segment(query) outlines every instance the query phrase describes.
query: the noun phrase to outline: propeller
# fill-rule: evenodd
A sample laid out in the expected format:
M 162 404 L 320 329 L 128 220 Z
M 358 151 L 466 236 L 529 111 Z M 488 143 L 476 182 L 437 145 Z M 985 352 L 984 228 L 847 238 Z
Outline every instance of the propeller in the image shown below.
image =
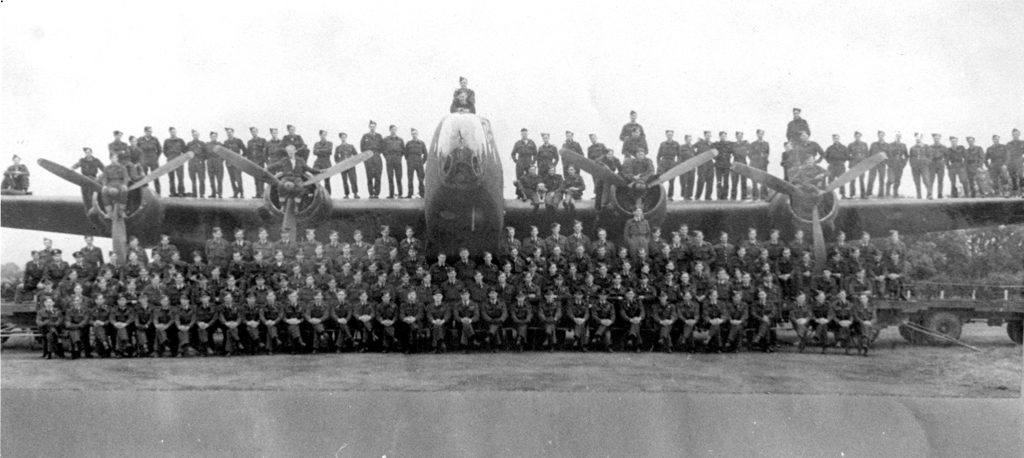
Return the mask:
M 332 176 L 346 171 L 352 168 L 370 158 L 375 154 L 371 151 L 367 151 L 339 162 L 331 167 L 326 169 L 304 182 L 302 186 L 309 186 L 320 182 Z
M 830 183 L 820 188 L 811 186 L 798 186 L 769 174 L 765 171 L 753 168 L 741 163 L 734 163 L 730 166 L 731 170 L 756 182 L 763 184 L 772 189 L 789 197 L 791 208 L 796 204 L 800 208 L 810 207 L 810 221 L 812 228 L 813 246 L 816 271 L 820 273 L 823 269 L 826 258 L 826 248 L 819 205 L 827 195 L 831 195 L 836 190 L 872 169 L 887 159 L 887 155 L 883 153 L 878 153 L 853 166 L 845 173 Z
M 141 179 L 130 185 L 126 189 L 116 186 L 106 186 L 97 181 L 49 160 L 40 159 L 36 162 L 44 169 L 65 180 L 77 185 L 85 191 L 100 193 L 102 197 L 108 200 L 109 208 L 104 216 L 110 220 L 110 225 L 112 244 L 119 265 L 126 261 L 127 241 L 124 201 L 127 197 L 127 192 L 137 190 L 145 186 L 149 183 L 173 171 L 195 156 L 193 152 L 188 152 L 169 161 Z M 98 205 L 102 211 L 102 206 Z
M 696 168 L 717 156 L 718 152 L 714 149 L 710 149 L 691 158 L 671 168 L 660 175 L 648 185 L 651 186 L 657 186 L 670 181 Z
M 628 186 L 628 182 L 622 177 L 611 170 L 606 166 L 598 162 L 571 151 L 562 151 L 561 156 L 563 161 L 579 170 L 585 171 L 592 175 L 595 179 L 618 187 L 623 187 Z
M 252 162 L 240 155 L 222 146 L 216 146 L 212 153 L 249 175 L 266 181 L 276 188 L 278 195 L 283 201 L 283 213 L 282 230 L 295 234 L 297 229 L 296 210 L 297 204 L 306 194 L 305 187 L 315 185 L 332 176 L 349 170 L 373 156 L 373 151 L 367 151 L 352 157 L 348 158 L 317 174 L 308 178 L 291 175 L 276 176 L 268 170 Z

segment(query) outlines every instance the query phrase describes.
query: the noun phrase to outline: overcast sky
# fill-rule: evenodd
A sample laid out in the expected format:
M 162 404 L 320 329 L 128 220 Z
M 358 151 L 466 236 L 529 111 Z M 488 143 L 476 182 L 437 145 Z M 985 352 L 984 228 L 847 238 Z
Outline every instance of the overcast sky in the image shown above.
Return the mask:
M 677 2 L 483 2 L 301 2 L 301 8 L 280 2 L 172 2 L 159 7 L 141 2 L 4 2 L 0 7 L 2 75 L 0 138 L 5 163 L 15 151 L 29 164 L 35 194 L 77 195 L 77 190 L 37 167 L 35 160 L 44 157 L 71 165 L 86 145 L 104 153 L 114 128 L 136 135 L 148 124 L 161 139 L 172 124 L 183 134 L 234 127 L 246 138 L 245 128 L 296 125 L 308 143 L 315 142 L 318 130 L 345 131 L 358 140 L 369 119 L 398 126 L 403 137 L 415 126 L 428 137 L 446 111 L 459 76 L 467 76 L 477 95 L 478 113 L 491 119 L 502 154 L 508 155 L 521 127 L 549 132 L 558 145 L 569 128 L 586 147 L 590 131 L 618 150 L 617 132 L 631 109 L 637 110 L 654 148 L 668 127 L 683 133 L 766 129 L 776 164 L 790 108 L 800 106 L 810 123 L 813 139 L 825 145 L 834 131 L 849 142 L 855 129 L 873 139 L 875 130 L 902 131 L 909 144 L 915 131 L 977 136 L 985 146 L 993 132 L 1008 137 L 1011 127 L 1023 125 L 1024 13 L 1018 2 L 1009 1 Z M 3 229 L 3 261 L 24 262 L 43 234 Z M 56 245 L 77 249 L 79 237 L 60 237 Z M 511 182 L 512 167 L 506 163 L 506 181 Z

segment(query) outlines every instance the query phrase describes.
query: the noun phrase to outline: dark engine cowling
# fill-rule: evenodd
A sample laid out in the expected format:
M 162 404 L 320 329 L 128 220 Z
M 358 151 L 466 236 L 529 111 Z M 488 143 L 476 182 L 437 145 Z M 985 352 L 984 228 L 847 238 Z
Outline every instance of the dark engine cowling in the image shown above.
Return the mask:
M 610 199 L 611 207 L 619 214 L 628 217 L 632 216 L 633 212 L 636 207 L 638 197 L 641 198 L 640 204 L 644 210 L 644 217 L 654 225 L 661 225 L 664 220 L 666 212 L 666 192 L 662 186 L 656 186 L 648 188 L 641 194 L 637 191 L 629 189 L 619 189 L 618 187 L 612 186 L 610 190 Z
M 283 187 L 289 188 L 286 192 L 276 187 L 272 187 L 265 195 L 264 200 L 265 204 L 261 212 L 265 218 L 271 219 L 276 223 L 280 223 L 284 217 L 284 211 L 285 199 L 300 195 L 301 199 L 295 209 L 295 216 L 298 224 L 304 224 L 327 217 L 332 207 L 331 200 L 322 186 L 312 185 L 300 189 L 305 192 L 295 192 L 291 189 L 299 190 L 299 183 L 305 179 L 301 177 L 292 177 L 286 176 L 280 178 Z
M 134 191 L 129 191 L 125 211 L 125 225 L 127 233 L 133 235 L 138 235 L 141 243 L 157 243 L 164 218 L 164 206 L 160 199 L 147 187 L 143 187 Z M 108 234 L 112 228 L 106 212 L 106 204 L 100 194 L 94 194 L 91 205 L 87 206 L 87 216 L 95 227 L 103 227 Z
M 773 227 L 787 233 L 791 233 L 798 229 L 810 230 L 813 220 L 812 212 L 815 205 L 817 205 L 819 216 L 826 230 L 832 227 L 832 223 L 838 214 L 839 202 L 837 194 L 833 192 L 820 195 L 816 198 L 792 198 L 787 195 L 778 192 L 772 200 L 770 206 L 770 211 Z

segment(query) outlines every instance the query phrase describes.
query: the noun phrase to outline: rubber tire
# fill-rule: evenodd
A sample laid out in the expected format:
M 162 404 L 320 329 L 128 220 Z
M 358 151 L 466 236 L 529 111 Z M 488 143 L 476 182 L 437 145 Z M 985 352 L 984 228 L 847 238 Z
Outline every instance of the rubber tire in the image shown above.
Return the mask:
M 928 329 L 936 333 L 945 335 L 954 339 L 959 339 L 962 332 L 962 324 L 959 318 L 956 314 L 949 312 L 932 312 L 926 319 L 924 326 Z M 949 344 L 949 342 L 931 336 L 923 335 L 928 343 L 937 344 Z
M 909 343 L 913 344 L 917 344 L 921 343 L 923 334 L 910 328 L 906 326 L 901 324 L 898 328 L 900 336 Z
M 1007 333 L 1011 340 L 1018 345 L 1022 345 L 1022 337 L 1024 337 L 1024 321 L 1008 321 L 1007 324 Z

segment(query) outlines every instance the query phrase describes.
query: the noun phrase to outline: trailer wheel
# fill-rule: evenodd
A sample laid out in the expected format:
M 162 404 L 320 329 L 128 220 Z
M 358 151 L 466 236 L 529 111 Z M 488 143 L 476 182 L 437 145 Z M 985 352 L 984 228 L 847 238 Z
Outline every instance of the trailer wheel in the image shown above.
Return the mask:
M 1022 343 L 1022 336 L 1024 336 L 1024 321 L 1008 321 L 1007 324 L 1007 333 L 1011 340 L 1020 346 Z
M 898 326 L 900 336 L 909 343 L 916 344 L 921 342 L 921 333 L 918 332 L 902 324 Z
M 934 332 L 955 339 L 959 339 L 962 329 L 962 325 L 958 316 L 949 312 L 936 312 L 929 315 L 925 323 L 925 327 Z M 948 343 L 940 339 L 928 336 L 924 336 L 928 342 L 935 344 L 942 343 Z

